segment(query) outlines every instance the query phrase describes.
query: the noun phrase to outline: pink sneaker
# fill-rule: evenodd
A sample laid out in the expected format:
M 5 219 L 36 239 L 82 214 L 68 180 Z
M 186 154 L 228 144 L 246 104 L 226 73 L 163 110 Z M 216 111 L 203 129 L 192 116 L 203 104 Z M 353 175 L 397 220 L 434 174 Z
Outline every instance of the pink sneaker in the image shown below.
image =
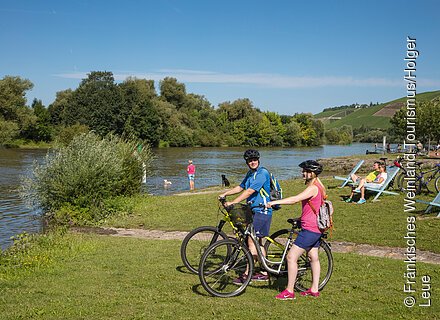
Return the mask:
M 300 292 L 300 295 L 303 296 L 309 296 L 318 297 L 320 296 L 320 292 L 319 291 L 317 292 L 312 292 L 310 287 L 309 289 L 303 292 Z
M 279 300 L 291 300 L 295 299 L 295 295 L 294 292 L 289 292 L 286 288 L 285 290 L 278 294 L 275 298 Z

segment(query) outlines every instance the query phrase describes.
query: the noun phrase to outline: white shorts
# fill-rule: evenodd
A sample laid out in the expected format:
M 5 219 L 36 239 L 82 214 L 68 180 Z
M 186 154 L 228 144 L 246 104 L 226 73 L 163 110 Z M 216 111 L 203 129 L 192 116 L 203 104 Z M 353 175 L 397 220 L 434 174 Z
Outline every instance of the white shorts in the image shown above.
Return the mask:
M 363 185 L 367 188 L 372 189 L 380 189 L 383 185 L 384 184 L 372 183 L 366 183 Z

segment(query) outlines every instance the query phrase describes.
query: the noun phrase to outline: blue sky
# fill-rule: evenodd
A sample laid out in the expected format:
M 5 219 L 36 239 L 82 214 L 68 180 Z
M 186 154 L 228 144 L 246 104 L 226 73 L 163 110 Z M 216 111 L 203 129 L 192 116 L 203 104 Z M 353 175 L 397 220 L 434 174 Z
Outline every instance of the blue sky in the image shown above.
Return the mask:
M 440 24 L 438 17 L 440 1 L 304 1 L 173 1 L 108 0 L 102 1 L 73 0 L 69 1 L 0 0 L 0 79 L 7 75 L 14 75 L 29 79 L 34 83 L 34 89 L 28 93 L 28 103 L 36 97 L 48 106 L 55 98 L 56 92 L 70 88 L 75 89 L 89 71 L 113 71 L 116 81 L 122 81 L 128 76 L 158 80 L 171 75 L 186 85 L 187 91 L 203 95 L 216 107 L 220 102 L 244 98 L 250 98 L 256 107 L 284 114 L 299 112 L 319 112 L 326 107 L 355 103 L 384 102 L 406 95 L 406 88 L 403 82 L 407 36 L 415 37 L 420 55 L 417 60 L 417 92 L 440 90 L 440 43 L 438 39 Z

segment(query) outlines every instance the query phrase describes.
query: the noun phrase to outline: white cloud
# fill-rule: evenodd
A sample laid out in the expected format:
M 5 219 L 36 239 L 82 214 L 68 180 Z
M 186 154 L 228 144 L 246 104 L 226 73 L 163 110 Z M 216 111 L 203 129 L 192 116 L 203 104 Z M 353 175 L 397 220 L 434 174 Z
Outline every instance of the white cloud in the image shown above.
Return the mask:
M 356 78 L 348 76 L 344 77 L 338 76 L 308 77 L 303 77 L 289 76 L 277 74 L 253 73 L 231 74 L 208 71 L 179 69 L 161 69 L 156 72 L 146 73 L 135 73 L 131 72 L 123 73 L 114 73 L 115 80 L 121 81 L 129 77 L 133 77 L 158 81 L 166 77 L 175 77 L 179 82 L 190 83 L 209 83 L 240 84 L 255 85 L 263 87 L 280 88 L 295 88 L 318 87 L 396 87 L 404 85 L 403 75 L 401 79 L 389 79 L 377 77 L 365 78 Z M 87 77 L 87 72 L 74 72 L 76 73 L 57 74 L 58 77 L 73 79 L 82 79 Z M 422 85 L 431 86 L 440 86 L 440 81 L 421 79 L 417 82 Z

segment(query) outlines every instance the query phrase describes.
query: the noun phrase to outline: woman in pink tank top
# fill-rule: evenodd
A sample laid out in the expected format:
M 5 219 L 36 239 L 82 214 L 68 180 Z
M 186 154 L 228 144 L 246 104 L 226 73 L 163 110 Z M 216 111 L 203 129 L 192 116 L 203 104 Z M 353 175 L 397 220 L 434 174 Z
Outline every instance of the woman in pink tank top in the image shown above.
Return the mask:
M 322 234 L 317 225 L 317 216 L 314 211 L 321 206 L 325 192 L 325 187 L 317 176 L 322 172 L 323 168 L 321 164 L 313 160 L 307 160 L 298 165 L 302 168 L 302 174 L 306 186 L 305 190 L 297 195 L 280 200 L 269 202 L 268 207 L 279 204 L 292 204 L 302 202 L 301 229 L 287 256 L 288 268 L 288 283 L 286 289 L 276 296 L 276 299 L 285 300 L 290 300 L 295 299 L 294 288 L 298 270 L 297 260 L 306 250 L 310 259 L 312 271 L 312 286 L 306 291 L 300 294 L 305 296 L 308 295 L 316 297 L 320 295 L 318 290 L 320 269 L 320 265 L 318 255 L 318 250 Z

